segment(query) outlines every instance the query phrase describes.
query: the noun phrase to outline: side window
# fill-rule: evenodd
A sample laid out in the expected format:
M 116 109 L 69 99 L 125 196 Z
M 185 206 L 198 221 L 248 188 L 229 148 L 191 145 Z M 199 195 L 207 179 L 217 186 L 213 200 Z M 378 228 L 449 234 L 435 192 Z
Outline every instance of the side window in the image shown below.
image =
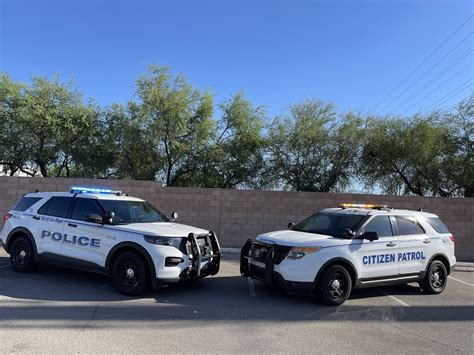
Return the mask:
M 59 196 L 57 197 L 53 197 L 44 205 L 38 210 L 38 213 L 58 217 L 63 217 L 63 218 L 67 217 L 68 211 L 72 202 L 72 197 L 65 197 Z
M 414 217 L 396 216 L 395 215 L 396 224 L 397 222 L 398 231 L 398 235 L 409 235 L 424 234 L 425 232 L 421 226 L 419 224 Z
M 378 237 L 382 237 L 393 236 L 392 228 L 390 220 L 388 216 L 376 216 L 368 222 L 366 226 L 363 228 L 362 233 L 369 232 L 376 232 Z
M 87 221 L 86 215 L 91 214 L 96 214 L 102 216 L 102 212 L 99 207 L 97 203 L 94 199 L 86 198 L 76 198 L 75 204 L 73 210 L 71 218 L 77 220 Z
M 23 197 L 15 206 L 13 209 L 13 210 L 23 212 L 25 211 L 41 199 L 41 197 Z

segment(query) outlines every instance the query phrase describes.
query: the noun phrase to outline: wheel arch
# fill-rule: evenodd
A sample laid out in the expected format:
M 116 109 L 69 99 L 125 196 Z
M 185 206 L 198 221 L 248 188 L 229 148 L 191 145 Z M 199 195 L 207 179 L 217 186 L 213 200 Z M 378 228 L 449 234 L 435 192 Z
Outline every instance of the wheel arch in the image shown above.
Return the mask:
M 31 231 L 24 227 L 16 227 L 9 233 L 6 240 L 5 249 L 7 253 L 10 253 L 10 251 L 14 241 L 18 238 L 22 236 L 26 236 L 30 241 L 33 247 L 34 251 L 34 258 L 36 262 L 38 259 L 38 255 L 36 242 L 33 235 Z
M 438 260 L 442 262 L 446 268 L 448 276 L 450 274 L 452 270 L 450 264 L 449 259 L 445 254 L 441 253 L 436 253 L 438 254 L 434 254 L 430 259 L 427 264 L 425 272 L 427 272 L 429 267 L 434 260 Z
M 351 277 L 353 288 L 356 283 L 356 281 L 358 277 L 357 270 L 352 262 L 344 258 L 338 257 L 329 260 L 323 264 L 321 268 L 319 270 L 315 278 L 314 283 L 315 289 L 316 289 L 323 273 L 330 267 L 334 265 L 340 265 L 344 267 L 348 272 Z
M 132 242 L 121 242 L 113 247 L 108 254 L 105 265 L 105 269 L 108 274 L 112 276 L 112 271 L 113 265 L 118 256 L 127 251 L 132 251 L 137 253 L 142 256 L 146 263 L 150 272 L 150 276 L 153 281 L 156 277 L 156 272 L 153 260 L 147 250 L 142 246 L 136 243 Z

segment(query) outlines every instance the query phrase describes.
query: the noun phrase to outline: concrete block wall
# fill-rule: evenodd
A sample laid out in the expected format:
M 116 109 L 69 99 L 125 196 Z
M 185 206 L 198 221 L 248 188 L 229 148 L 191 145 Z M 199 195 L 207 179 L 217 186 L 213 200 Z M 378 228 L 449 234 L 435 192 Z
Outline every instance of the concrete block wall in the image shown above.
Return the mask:
M 296 222 L 324 208 L 333 207 L 345 202 L 360 203 L 383 203 L 395 208 L 408 209 L 419 209 L 438 214 L 446 224 L 456 238 L 456 255 L 459 261 L 474 261 L 474 198 L 451 198 L 352 194 L 268 191 L 162 187 L 159 183 L 146 181 L 106 180 L 49 178 L 0 177 L 0 211 L 2 215 L 11 208 L 23 193 L 36 191 L 67 191 L 74 185 L 105 187 L 124 191 L 131 195 L 146 199 L 168 215 L 173 211 L 177 211 L 179 215 L 178 222 L 213 230 L 218 234 L 222 246 L 231 247 L 241 247 L 246 239 L 268 231 L 285 229 L 289 221 Z

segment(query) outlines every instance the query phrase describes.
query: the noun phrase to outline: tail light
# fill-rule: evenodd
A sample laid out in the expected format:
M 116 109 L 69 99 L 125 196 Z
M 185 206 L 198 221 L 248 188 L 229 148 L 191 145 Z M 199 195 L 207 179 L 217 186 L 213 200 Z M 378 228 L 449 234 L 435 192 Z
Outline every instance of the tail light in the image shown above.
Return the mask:
M 8 213 L 6 213 L 3 218 L 3 224 L 5 224 L 12 216 L 12 214 Z
M 455 243 L 455 238 L 452 234 L 451 236 L 449 236 L 450 241 L 454 243 Z

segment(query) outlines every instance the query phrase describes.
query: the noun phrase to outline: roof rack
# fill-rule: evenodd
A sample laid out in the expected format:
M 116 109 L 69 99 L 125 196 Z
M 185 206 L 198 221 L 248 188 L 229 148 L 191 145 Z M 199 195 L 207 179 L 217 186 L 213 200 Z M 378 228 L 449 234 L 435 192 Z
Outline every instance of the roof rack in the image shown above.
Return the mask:
M 107 188 L 99 188 L 87 187 L 83 187 L 73 186 L 75 187 L 71 187 L 70 192 L 78 194 L 78 193 L 82 193 L 103 194 L 113 194 L 119 196 L 125 196 L 128 194 L 124 194 L 122 191 L 109 189 Z
M 380 210 L 384 209 L 388 209 L 388 205 L 378 204 L 359 204 L 348 203 L 344 203 L 339 205 L 339 207 L 343 209 L 352 208 L 372 209 L 376 209 Z

